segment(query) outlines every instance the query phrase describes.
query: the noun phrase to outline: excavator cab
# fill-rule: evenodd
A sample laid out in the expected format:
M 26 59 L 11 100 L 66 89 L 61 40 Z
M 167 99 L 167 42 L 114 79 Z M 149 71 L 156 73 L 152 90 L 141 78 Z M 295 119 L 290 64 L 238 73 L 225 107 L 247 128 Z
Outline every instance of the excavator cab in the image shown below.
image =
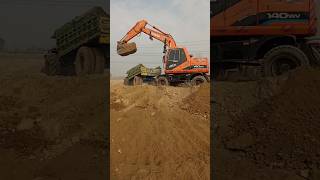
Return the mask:
M 169 49 L 167 54 L 166 69 L 167 70 L 171 70 L 185 62 L 187 59 L 186 53 L 185 52 L 183 48 L 172 48 L 174 49 Z
M 137 50 L 136 43 L 133 42 L 131 43 L 118 42 L 117 45 L 117 53 L 121 56 L 127 56 L 131 54 L 134 54 Z

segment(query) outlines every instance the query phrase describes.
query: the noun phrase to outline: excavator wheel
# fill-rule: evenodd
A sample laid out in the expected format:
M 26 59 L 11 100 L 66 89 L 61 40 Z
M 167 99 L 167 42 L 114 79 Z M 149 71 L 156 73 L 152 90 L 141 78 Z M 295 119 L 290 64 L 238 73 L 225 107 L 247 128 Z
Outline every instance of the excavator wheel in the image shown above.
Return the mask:
M 91 74 L 94 72 L 94 61 L 95 59 L 94 54 L 92 49 L 88 47 L 84 47 L 84 46 L 80 48 L 79 49 L 76 56 L 75 65 L 75 74 L 78 76 L 84 75 Z
M 197 75 L 199 76 L 194 76 L 196 77 L 192 78 L 191 83 L 193 86 L 197 86 L 206 82 L 207 82 L 207 81 L 205 77 L 201 75 Z
M 315 58 L 315 63 L 318 67 L 320 64 L 320 53 L 316 48 L 312 48 L 312 51 Z
M 304 53 L 303 51 L 296 47 L 288 45 L 284 45 L 273 48 L 264 56 L 263 67 L 263 72 L 264 76 L 278 76 L 283 74 L 287 72 L 300 66 L 307 66 L 309 65 L 309 61 L 307 57 Z
M 157 78 L 157 85 L 160 86 L 168 86 L 169 84 L 169 82 L 167 78 L 163 76 L 161 76 Z

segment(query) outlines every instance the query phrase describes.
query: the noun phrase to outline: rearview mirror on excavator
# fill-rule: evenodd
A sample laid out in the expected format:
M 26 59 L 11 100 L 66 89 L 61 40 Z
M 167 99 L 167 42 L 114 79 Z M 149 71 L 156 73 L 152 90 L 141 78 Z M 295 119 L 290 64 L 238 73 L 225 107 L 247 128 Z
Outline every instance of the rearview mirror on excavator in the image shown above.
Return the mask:
M 133 42 L 131 43 L 118 42 L 117 45 L 117 53 L 121 56 L 127 56 L 131 54 L 134 54 L 137 50 L 136 43 Z

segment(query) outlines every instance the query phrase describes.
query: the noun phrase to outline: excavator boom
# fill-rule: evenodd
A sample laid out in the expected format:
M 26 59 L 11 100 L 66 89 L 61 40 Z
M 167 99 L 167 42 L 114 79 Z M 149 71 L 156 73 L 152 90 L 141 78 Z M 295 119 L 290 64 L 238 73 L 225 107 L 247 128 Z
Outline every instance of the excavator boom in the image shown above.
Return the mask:
M 164 32 L 158 28 L 154 26 L 151 26 L 146 20 L 142 20 L 138 22 L 137 22 L 135 26 L 129 30 L 129 31 L 119 42 L 118 40 L 117 49 L 117 53 L 122 56 L 126 56 L 135 53 L 137 50 L 136 44 L 133 42 L 134 43 L 130 43 L 128 42 L 142 32 L 150 36 L 150 40 L 154 38 L 164 43 L 166 48 L 167 45 L 170 48 L 176 48 L 176 43 L 173 38 L 170 34 Z M 145 26 L 149 25 L 153 28 L 152 29 Z

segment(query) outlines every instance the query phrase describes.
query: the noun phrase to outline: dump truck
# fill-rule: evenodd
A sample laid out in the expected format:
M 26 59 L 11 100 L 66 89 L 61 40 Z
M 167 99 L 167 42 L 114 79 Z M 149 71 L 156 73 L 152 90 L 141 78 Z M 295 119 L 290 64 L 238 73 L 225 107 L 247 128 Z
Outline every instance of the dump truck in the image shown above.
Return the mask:
M 207 82 L 209 82 L 208 72 L 209 74 L 208 58 L 204 57 L 194 57 L 189 52 L 187 48 L 182 46 L 178 46 L 172 35 L 163 31 L 159 28 L 150 24 L 144 19 L 137 22 L 125 35 L 122 39 L 117 42 L 117 51 L 118 55 L 123 56 L 127 56 L 135 53 L 137 50 L 136 44 L 134 42 L 130 42 L 133 38 L 142 33 L 143 33 L 150 37 L 151 40 L 156 39 L 164 44 L 163 48 L 163 52 L 162 61 L 164 69 L 164 73 L 156 78 L 157 84 L 165 86 L 170 85 L 188 84 L 190 83 L 196 85 Z M 157 59 L 161 61 L 161 58 Z
M 98 74 L 103 73 L 105 68 L 109 68 L 109 64 L 108 60 L 110 56 L 109 51 L 110 44 L 109 39 L 110 30 L 109 23 L 110 25 L 109 15 L 100 7 L 94 7 L 82 15 L 74 18 L 74 19 L 55 30 L 54 34 L 52 37 L 56 42 L 56 47 L 48 51 L 45 55 L 45 62 L 42 71 L 48 75 L 75 75 Z
M 140 64 L 132 68 L 127 71 L 127 76 L 124 80 L 124 85 L 142 85 L 143 83 L 156 84 L 156 79 L 160 74 L 161 76 L 161 67 L 159 66 L 155 68 L 148 68 L 142 64 Z
M 213 69 L 213 78 L 223 80 L 235 75 L 244 76 L 255 79 L 261 77 L 278 76 L 298 67 L 314 65 L 320 65 L 319 54 L 319 37 L 315 37 L 317 30 L 317 21 L 315 0 L 290 0 L 285 1 L 273 0 L 211 0 L 211 47 L 212 57 L 211 66 Z

